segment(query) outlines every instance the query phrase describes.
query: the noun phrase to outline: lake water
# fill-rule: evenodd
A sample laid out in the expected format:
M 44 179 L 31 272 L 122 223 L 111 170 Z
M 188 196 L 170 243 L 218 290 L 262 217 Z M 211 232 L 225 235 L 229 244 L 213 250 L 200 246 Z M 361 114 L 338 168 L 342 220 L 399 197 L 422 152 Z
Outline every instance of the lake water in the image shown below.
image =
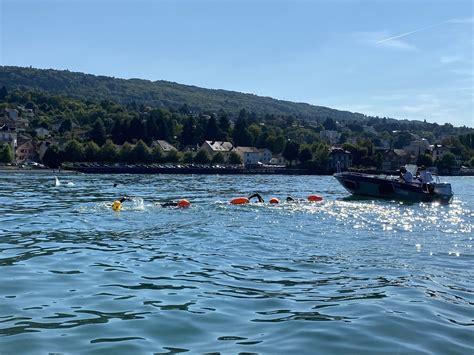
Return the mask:
M 474 177 L 454 177 L 445 179 L 452 183 L 455 196 L 451 205 L 407 204 L 391 201 L 346 198 L 349 194 L 330 176 L 310 176 L 60 175 L 61 185 L 56 187 L 52 175 L 0 174 L 0 354 L 85 353 L 89 354 L 188 353 L 220 353 L 311 354 L 315 353 L 378 354 L 472 354 L 474 347 L 474 254 L 473 248 L 474 204 Z M 274 196 L 284 199 L 288 194 L 302 199 L 313 192 L 324 197 L 323 203 L 229 205 L 229 199 L 259 191 L 266 200 Z M 189 209 L 163 208 L 157 203 L 183 197 L 193 202 Z M 111 201 L 122 194 L 137 196 L 118 213 L 110 209 Z

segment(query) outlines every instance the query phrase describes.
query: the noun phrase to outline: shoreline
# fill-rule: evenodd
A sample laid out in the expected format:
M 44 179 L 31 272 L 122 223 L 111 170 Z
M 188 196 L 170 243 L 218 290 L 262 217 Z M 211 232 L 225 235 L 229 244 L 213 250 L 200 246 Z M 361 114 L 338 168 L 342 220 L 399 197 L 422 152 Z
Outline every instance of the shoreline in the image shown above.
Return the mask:
M 59 170 L 46 168 L 36 169 L 29 169 L 13 167 L 0 167 L 0 174 L 16 173 L 54 175 L 68 175 L 91 174 L 152 174 L 201 175 L 306 175 L 329 176 L 334 174 L 314 171 L 303 169 L 270 169 L 261 168 L 255 169 L 250 169 L 240 168 L 236 169 L 214 168 L 170 168 L 132 167 L 85 167 L 72 169 L 68 168 Z M 438 175 L 441 176 L 474 176 L 474 174 L 458 174 L 456 175 Z M 370 174 L 378 174 L 371 171 Z

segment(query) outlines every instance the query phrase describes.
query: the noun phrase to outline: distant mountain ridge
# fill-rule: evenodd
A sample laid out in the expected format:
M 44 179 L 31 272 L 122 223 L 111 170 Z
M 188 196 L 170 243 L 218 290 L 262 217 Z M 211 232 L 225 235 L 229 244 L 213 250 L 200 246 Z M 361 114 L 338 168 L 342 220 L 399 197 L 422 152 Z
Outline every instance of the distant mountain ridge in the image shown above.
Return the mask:
M 40 69 L 10 66 L 0 66 L 0 87 L 4 86 L 8 89 L 18 88 L 32 90 L 40 90 L 56 95 L 63 95 L 71 98 L 93 100 L 111 100 L 124 104 L 134 102 L 155 107 L 169 107 L 177 109 L 185 104 L 193 111 L 206 111 L 217 112 L 221 109 L 232 114 L 236 114 L 242 109 L 252 111 L 260 115 L 270 114 L 279 115 L 294 115 L 310 122 L 321 122 L 327 118 L 342 121 L 364 120 L 368 117 L 359 113 L 355 113 L 302 103 L 298 103 L 243 93 L 218 89 L 208 89 L 165 81 L 152 81 L 140 79 L 124 79 L 73 72 L 66 70 Z

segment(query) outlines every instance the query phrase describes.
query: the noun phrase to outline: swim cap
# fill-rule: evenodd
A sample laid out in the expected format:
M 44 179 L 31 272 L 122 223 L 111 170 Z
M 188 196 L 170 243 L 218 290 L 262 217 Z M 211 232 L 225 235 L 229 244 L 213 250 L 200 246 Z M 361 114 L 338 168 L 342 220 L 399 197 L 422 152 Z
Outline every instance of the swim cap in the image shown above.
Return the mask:
M 122 205 L 120 201 L 117 200 L 112 203 L 112 208 L 114 211 L 118 211 L 121 210 Z

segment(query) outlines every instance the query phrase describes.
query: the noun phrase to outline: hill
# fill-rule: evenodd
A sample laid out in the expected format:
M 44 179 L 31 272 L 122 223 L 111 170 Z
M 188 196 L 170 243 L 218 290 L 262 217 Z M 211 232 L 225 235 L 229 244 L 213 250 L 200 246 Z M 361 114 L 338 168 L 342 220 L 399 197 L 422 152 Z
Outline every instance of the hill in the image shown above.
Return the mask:
M 97 101 L 108 99 L 125 105 L 133 102 L 154 107 L 167 107 L 177 109 L 186 104 L 191 110 L 201 112 L 205 111 L 216 112 L 223 110 L 235 116 L 242 108 L 260 115 L 293 115 L 311 122 L 321 122 L 328 118 L 343 122 L 348 121 L 359 121 L 368 117 L 366 115 L 301 103 L 297 103 L 231 91 L 208 89 L 165 81 L 153 81 L 138 79 L 124 79 L 102 76 L 98 76 L 64 70 L 40 69 L 9 66 L 0 66 L 0 87 L 4 86 L 10 89 L 15 88 L 30 90 L 40 90 L 51 94 L 65 96 L 76 99 Z

